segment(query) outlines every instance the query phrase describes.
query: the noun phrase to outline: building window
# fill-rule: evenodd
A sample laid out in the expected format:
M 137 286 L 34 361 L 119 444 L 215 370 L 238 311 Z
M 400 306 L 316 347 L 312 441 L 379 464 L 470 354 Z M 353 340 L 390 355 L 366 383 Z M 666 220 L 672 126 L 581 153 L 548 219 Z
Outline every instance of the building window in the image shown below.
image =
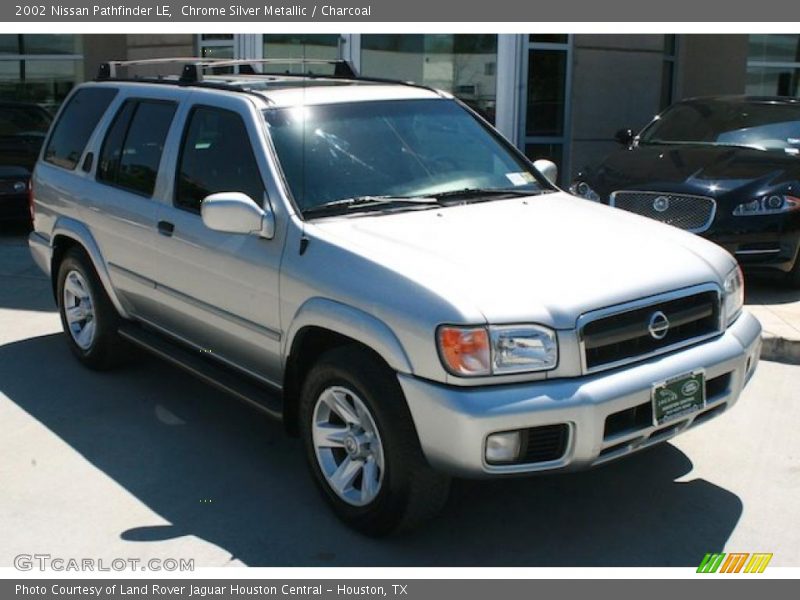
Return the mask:
M 448 34 L 437 35 L 361 35 L 361 70 L 364 75 L 412 81 L 451 92 L 491 122 L 495 122 L 496 94 L 497 35 Z
M 56 35 L 42 34 L 2 34 L 0 38 L 0 98 L 4 99 L 36 103 L 54 112 L 73 87 L 83 79 L 83 53 L 81 36 L 61 34 Z
M 568 147 L 569 90 L 571 63 L 571 41 L 569 35 L 555 34 L 537 34 L 527 36 L 527 42 L 523 51 L 523 71 L 527 76 L 522 107 L 522 119 L 523 145 L 526 155 L 533 160 L 544 158 L 551 160 L 557 164 L 562 177 L 567 177 Z
M 747 76 L 746 91 L 747 95 L 794 96 L 800 95 L 800 35 L 794 34 L 757 34 L 749 36 Z
M 674 92 L 676 63 L 677 49 L 677 35 L 672 34 L 664 35 L 664 45 L 660 102 L 660 110 L 664 109 L 672 103 Z
M 234 38 L 233 34 L 201 34 L 198 41 L 199 51 L 199 56 L 211 59 L 234 59 Z
M 334 60 L 339 58 L 339 51 L 340 35 L 334 34 L 263 34 L 263 54 L 265 58 L 301 58 Z

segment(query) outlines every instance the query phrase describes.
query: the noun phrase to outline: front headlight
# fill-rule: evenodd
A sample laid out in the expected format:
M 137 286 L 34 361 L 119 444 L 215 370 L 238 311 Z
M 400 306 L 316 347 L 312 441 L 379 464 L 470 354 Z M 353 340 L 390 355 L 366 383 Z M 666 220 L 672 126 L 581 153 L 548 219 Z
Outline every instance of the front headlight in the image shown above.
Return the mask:
M 727 276 L 724 283 L 724 311 L 725 327 L 728 327 L 738 317 L 742 310 L 744 302 L 744 280 L 741 268 L 737 266 Z
M 756 216 L 778 214 L 800 209 L 800 199 L 792 196 L 780 195 L 766 195 L 750 202 L 738 205 L 733 212 L 733 216 Z
M 511 326 L 471 327 L 443 326 L 438 329 L 437 340 L 439 353 L 446 369 L 452 374 L 462 376 L 477 376 L 496 375 L 547 370 L 555 368 L 558 361 L 558 348 L 556 334 L 552 329 L 537 325 L 515 325 Z
M 575 181 L 569 188 L 570 193 L 588 200 L 596 202 L 600 202 L 600 195 L 591 188 L 588 183 L 581 181 Z

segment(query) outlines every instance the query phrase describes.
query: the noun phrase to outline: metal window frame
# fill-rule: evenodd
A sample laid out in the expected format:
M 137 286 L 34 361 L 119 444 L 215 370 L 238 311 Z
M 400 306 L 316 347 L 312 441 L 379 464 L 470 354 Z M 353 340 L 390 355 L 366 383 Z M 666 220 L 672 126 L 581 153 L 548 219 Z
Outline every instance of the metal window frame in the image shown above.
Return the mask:
M 774 60 L 767 60 L 751 58 L 748 54 L 746 65 L 746 69 L 749 74 L 751 67 L 760 68 L 787 69 L 797 70 L 798 74 L 800 78 L 800 60 L 796 61 Z M 799 38 L 800 38 L 800 34 L 795 34 Z M 800 39 L 798 39 L 798 43 L 800 43 Z M 771 93 L 767 95 L 775 95 Z
M 517 59 L 520 79 L 519 92 L 520 96 L 517 108 L 517 144 L 524 153 L 528 144 L 542 144 L 561 145 L 562 149 L 561 165 L 559 165 L 559 179 L 566 182 L 571 175 L 572 169 L 572 98 L 574 39 L 573 34 L 567 34 L 567 41 L 562 43 L 544 42 L 531 42 L 528 34 L 519 34 L 517 45 L 519 55 Z M 529 59 L 531 51 L 537 50 L 564 51 L 566 62 L 564 90 L 564 122 L 562 136 L 528 136 L 526 130 L 526 116 Z

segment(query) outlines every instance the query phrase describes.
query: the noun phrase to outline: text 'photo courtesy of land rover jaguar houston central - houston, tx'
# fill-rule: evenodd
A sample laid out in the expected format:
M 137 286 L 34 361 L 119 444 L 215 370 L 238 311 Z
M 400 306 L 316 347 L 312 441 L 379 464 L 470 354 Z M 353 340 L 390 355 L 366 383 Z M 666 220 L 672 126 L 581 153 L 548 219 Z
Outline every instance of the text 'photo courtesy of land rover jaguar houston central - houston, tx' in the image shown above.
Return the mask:
M 562 193 L 554 184 L 555 166 L 545 161 L 532 164 L 473 111 L 448 94 L 424 86 L 358 76 L 346 62 L 301 61 L 317 74 L 283 75 L 268 61 L 195 61 L 185 61 L 181 76 L 137 80 L 124 73 L 136 64 L 106 63 L 97 81 L 78 86 L 64 104 L 47 139 L 33 178 L 34 225 L 29 244 L 38 266 L 50 274 L 69 348 L 86 367 L 105 370 L 126 357 L 126 346 L 144 347 L 283 421 L 288 432 L 301 437 L 314 480 L 336 514 L 354 528 L 374 536 L 409 527 L 436 513 L 446 500 L 451 477 L 492 477 L 583 469 L 614 460 L 667 439 L 724 412 L 734 404 L 758 364 L 761 328 L 757 320 L 743 309 L 743 279 L 734 257 L 717 245 L 671 226 Z

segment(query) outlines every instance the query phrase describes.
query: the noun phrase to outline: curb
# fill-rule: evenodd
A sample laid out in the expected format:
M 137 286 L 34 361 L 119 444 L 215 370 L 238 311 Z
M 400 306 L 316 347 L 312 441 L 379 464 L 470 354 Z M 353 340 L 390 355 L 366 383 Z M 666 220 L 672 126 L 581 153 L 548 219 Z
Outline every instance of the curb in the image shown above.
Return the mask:
M 778 362 L 795 365 L 800 365 L 800 340 L 790 339 L 767 332 L 762 333 L 762 348 L 760 358 L 764 360 Z

